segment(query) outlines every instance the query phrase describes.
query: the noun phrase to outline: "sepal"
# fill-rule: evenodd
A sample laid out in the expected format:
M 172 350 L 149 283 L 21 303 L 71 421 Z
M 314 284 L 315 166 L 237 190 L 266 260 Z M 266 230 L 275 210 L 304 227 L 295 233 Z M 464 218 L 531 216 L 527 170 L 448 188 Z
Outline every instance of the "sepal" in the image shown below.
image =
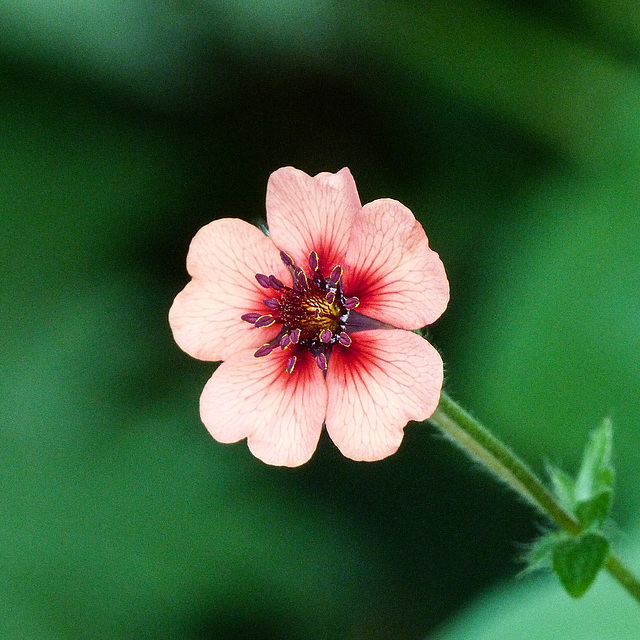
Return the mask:
M 575 485 L 575 514 L 585 529 L 593 525 L 600 528 L 609 516 L 613 500 L 614 478 L 614 472 L 611 461 L 612 443 L 612 427 L 610 419 L 605 419 L 599 428 L 592 432 L 584 453 L 581 467 Z
M 610 541 L 602 534 L 595 531 L 587 531 L 575 536 L 565 533 L 556 539 L 552 553 L 552 565 L 562 584 L 571 597 L 579 598 L 588 590 L 604 563 L 609 551 Z
M 554 531 L 546 534 L 536 541 L 527 554 L 527 571 L 546 566 L 552 568 L 569 594 L 575 598 L 581 597 L 588 589 L 605 562 L 609 551 L 610 543 L 604 529 L 613 503 L 614 472 L 611 460 L 612 444 L 612 429 L 610 420 L 605 419 L 599 427 L 591 433 L 583 455 L 580 469 L 575 479 L 560 469 L 551 465 L 547 467 L 554 495 L 558 503 L 580 523 L 580 532 L 576 535 L 563 531 Z

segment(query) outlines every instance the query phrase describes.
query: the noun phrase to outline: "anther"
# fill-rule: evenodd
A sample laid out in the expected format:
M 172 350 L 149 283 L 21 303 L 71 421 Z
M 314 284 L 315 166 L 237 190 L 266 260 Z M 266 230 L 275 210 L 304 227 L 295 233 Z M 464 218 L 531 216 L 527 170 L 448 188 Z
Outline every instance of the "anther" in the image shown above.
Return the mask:
M 324 372 L 327 368 L 327 361 L 326 357 L 324 353 L 319 353 L 315 358 L 316 365 L 317 365 L 320 370 Z
M 324 343 L 328 343 L 331 341 L 332 337 L 332 332 L 328 329 L 323 329 L 319 336 L 320 341 Z
M 290 334 L 285 334 L 281 337 L 280 342 L 280 348 L 284 350 L 291 343 L 291 339 L 289 335 Z
M 326 299 L 327 301 L 330 305 L 334 303 L 335 298 L 336 294 L 334 291 L 329 291 L 326 295 Z
M 279 279 L 272 275 L 270 275 L 269 278 L 269 283 L 272 288 L 279 291 L 283 289 L 284 285 Z
M 263 302 L 267 308 L 274 310 L 278 308 L 280 305 L 279 299 L 272 298 L 263 300 Z
M 338 339 L 339 343 L 343 346 L 347 347 L 351 345 L 352 344 L 352 340 L 349 335 L 349 334 L 343 331 L 339 334 Z
M 302 270 L 298 269 L 295 273 L 295 279 L 297 284 L 300 289 L 305 291 L 308 290 L 308 282 L 306 276 Z
M 285 252 L 284 251 L 280 251 L 280 256 L 283 263 L 288 267 L 292 267 L 294 266 L 294 262 L 292 258 Z
M 356 297 L 350 297 L 346 299 L 344 303 L 344 307 L 348 309 L 353 309 L 359 306 L 360 302 L 358 298 Z
M 290 342 L 293 344 L 297 344 L 299 341 L 301 332 L 299 328 L 295 328 L 289 335 L 290 335 Z
M 256 313 L 246 313 L 241 316 L 242 320 L 249 323 L 254 324 L 261 315 L 262 314 Z
M 266 288 L 270 288 L 271 284 L 270 283 L 269 277 L 263 274 L 259 273 L 258 272 L 255 276 L 255 277 L 257 281 L 262 287 Z
M 318 268 L 318 254 L 314 251 L 312 251 L 309 256 L 309 265 L 311 269 L 311 270 L 315 272 Z
M 269 344 L 265 344 L 260 347 L 254 352 L 254 357 L 258 358 L 266 356 L 270 354 L 274 348 L 275 347 Z
M 297 357 L 294 355 L 287 361 L 286 368 L 287 373 L 291 374 L 293 370 L 297 360 Z
M 276 319 L 270 315 L 262 315 L 256 320 L 255 325 L 256 328 L 262 328 L 270 326 L 275 323 Z
M 332 270 L 328 280 L 330 280 L 335 284 L 337 284 L 340 280 L 342 276 L 343 272 L 342 268 L 338 265 L 336 265 Z

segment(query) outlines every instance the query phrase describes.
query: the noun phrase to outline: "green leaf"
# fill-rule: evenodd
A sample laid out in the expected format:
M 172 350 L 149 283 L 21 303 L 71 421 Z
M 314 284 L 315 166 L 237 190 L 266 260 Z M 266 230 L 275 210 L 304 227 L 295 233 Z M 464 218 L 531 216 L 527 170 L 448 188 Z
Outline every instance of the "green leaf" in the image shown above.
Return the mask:
M 575 506 L 575 482 L 570 476 L 560 469 L 551 465 L 547 465 L 547 470 L 552 482 L 553 490 L 555 496 L 562 506 L 569 511 L 573 513 Z
M 553 552 L 559 541 L 564 539 L 564 532 L 556 531 L 552 531 L 544 534 L 534 541 L 525 554 L 523 554 L 522 559 L 527 565 L 521 573 L 523 575 L 533 572 L 539 569 L 551 569 Z
M 610 419 L 606 418 L 602 422 L 601 426 L 592 432 L 584 453 L 582 464 L 576 483 L 576 499 L 581 500 L 590 498 L 603 489 L 613 489 L 613 470 L 611 466 L 612 436 L 612 427 Z
M 510 580 L 487 592 L 455 617 L 437 635 L 438 640 L 494 640 L 498 639 L 519 640 L 638 640 L 638 603 L 623 593 L 619 583 L 611 579 L 597 580 L 583 597 L 577 600 L 564 596 L 559 581 L 541 580 Z M 640 566 L 640 522 L 637 518 L 635 523 L 630 523 L 621 544 L 621 553 L 631 566 Z
M 602 524 L 608 516 L 613 502 L 613 495 L 614 473 L 611 462 L 612 440 L 612 427 L 610 419 L 605 419 L 599 428 L 593 431 L 586 446 L 581 467 L 575 485 L 575 513 L 585 528 L 594 523 Z
M 579 598 L 586 592 L 594 580 L 598 572 L 603 565 L 609 549 L 609 541 L 602 534 L 592 531 L 574 537 L 566 534 L 557 542 L 553 551 L 553 568 L 567 592 L 574 598 Z
M 578 502 L 575 507 L 575 514 L 585 529 L 594 524 L 600 526 L 604 523 L 610 512 L 613 500 L 613 492 L 610 490 L 605 490 L 589 499 Z

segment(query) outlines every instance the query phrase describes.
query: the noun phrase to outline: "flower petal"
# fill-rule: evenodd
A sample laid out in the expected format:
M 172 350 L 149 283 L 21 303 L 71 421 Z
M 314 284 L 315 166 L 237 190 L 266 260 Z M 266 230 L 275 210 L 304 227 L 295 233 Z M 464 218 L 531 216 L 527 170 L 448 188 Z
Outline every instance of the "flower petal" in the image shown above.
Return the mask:
M 379 460 L 395 452 L 402 441 L 405 426 L 409 420 L 422 421 L 431 416 L 438 404 L 443 380 L 443 365 L 440 355 L 427 341 L 412 332 L 401 330 L 376 330 L 354 333 L 352 346 L 345 348 L 336 345 L 331 355 L 326 379 L 329 393 L 326 421 L 327 431 L 334 442 L 345 456 L 355 460 Z
M 176 342 L 184 351 L 197 358 L 212 361 L 223 360 L 239 349 L 246 347 L 257 347 L 278 335 L 279 325 L 258 329 L 241 319 L 241 315 L 250 312 L 265 313 L 269 311 L 262 302 L 272 295 L 256 282 L 255 273 L 274 275 L 281 279 L 291 277 L 279 258 L 279 251 L 268 236 L 257 228 L 240 219 L 221 219 L 212 222 L 201 229 L 192 240 L 187 257 L 187 267 L 192 279 L 176 297 L 169 313 L 169 320 Z
M 273 172 L 268 180 L 266 202 L 267 218 L 271 237 L 276 245 L 291 256 L 301 268 L 306 268 L 311 251 L 317 251 L 321 271 L 327 276 L 333 267 L 344 259 L 351 225 L 354 215 L 360 210 L 361 205 L 354 180 L 348 168 L 344 168 L 335 174 L 325 172 L 312 177 L 294 167 L 284 167 Z
M 433 322 L 443 313 L 449 301 L 449 286 L 444 267 L 437 253 L 429 248 L 428 240 L 423 228 L 407 207 L 392 199 L 379 199 L 365 205 L 355 217 L 351 230 L 343 279 L 346 296 L 356 296 L 360 301 L 358 312 L 403 329 L 417 329 Z
M 301 351 L 292 373 L 287 373 L 285 368 L 292 351 L 278 349 L 264 358 L 255 358 L 251 350 L 241 350 L 219 366 L 204 388 L 200 403 L 201 419 L 211 434 L 219 442 L 230 443 L 247 437 L 250 450 L 257 457 L 269 465 L 298 466 L 307 461 L 316 448 L 325 415 L 327 400 L 327 388 L 321 372 L 309 352 Z

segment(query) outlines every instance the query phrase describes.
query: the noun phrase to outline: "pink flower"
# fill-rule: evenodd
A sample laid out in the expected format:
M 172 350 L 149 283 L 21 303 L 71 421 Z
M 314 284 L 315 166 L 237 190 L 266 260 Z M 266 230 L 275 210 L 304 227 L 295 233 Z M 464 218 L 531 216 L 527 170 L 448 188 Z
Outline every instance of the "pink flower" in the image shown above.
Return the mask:
M 177 345 L 194 357 L 209 361 L 223 361 L 205 386 L 200 401 L 201 419 L 215 440 L 228 444 L 246 438 L 251 452 L 267 464 L 297 466 L 307 461 L 315 449 L 323 426 L 342 453 L 353 460 L 379 460 L 398 450 L 408 420 L 425 421 L 437 407 L 443 380 L 443 363 L 436 349 L 413 331 L 433 322 L 445 311 L 449 297 L 448 281 L 439 255 L 430 249 L 423 228 L 407 207 L 392 199 L 378 199 L 362 207 L 351 172 L 346 167 L 335 174 L 321 173 L 314 177 L 287 166 L 272 173 L 267 186 L 266 207 L 270 236 L 240 219 L 219 219 L 205 226 L 194 237 L 187 256 L 187 267 L 192 279 L 175 299 L 168 316 Z

